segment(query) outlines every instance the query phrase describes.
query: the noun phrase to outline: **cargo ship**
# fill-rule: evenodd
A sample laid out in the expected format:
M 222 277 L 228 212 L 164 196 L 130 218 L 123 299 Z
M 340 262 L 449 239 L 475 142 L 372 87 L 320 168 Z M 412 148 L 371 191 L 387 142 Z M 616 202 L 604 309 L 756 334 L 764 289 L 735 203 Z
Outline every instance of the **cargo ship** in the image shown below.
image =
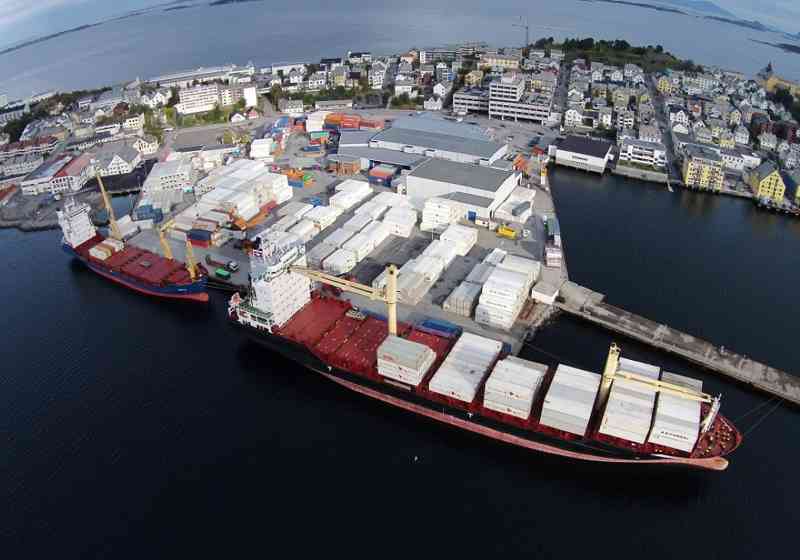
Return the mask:
M 615 344 L 610 348 L 602 375 L 561 364 L 541 364 L 515 357 L 503 343 L 430 319 L 414 325 L 397 322 L 397 267 L 388 266 L 386 288 L 378 289 L 307 268 L 304 242 L 291 233 L 269 232 L 251 255 L 251 288 L 246 298 L 235 293 L 228 305 L 228 320 L 255 342 L 352 391 L 421 416 L 504 443 L 569 459 L 604 463 L 664 465 L 721 471 L 728 467 L 727 456 L 743 442 L 737 427 L 719 413 L 720 398 L 703 393 L 702 382 L 623 357 Z M 362 311 L 340 295 L 342 290 L 387 303 L 387 318 Z
M 66 253 L 80 261 L 92 271 L 107 279 L 140 293 L 161 298 L 202 302 L 207 302 L 209 298 L 207 291 L 207 275 L 203 267 L 190 261 L 189 265 L 174 259 L 160 256 L 152 252 L 125 244 L 113 214 L 109 212 L 111 230 L 117 234 L 107 238 L 97 231 L 90 219 L 91 209 L 88 204 L 76 201 L 71 197 L 66 200 L 63 210 L 57 211 L 58 221 L 63 233 L 62 248 Z

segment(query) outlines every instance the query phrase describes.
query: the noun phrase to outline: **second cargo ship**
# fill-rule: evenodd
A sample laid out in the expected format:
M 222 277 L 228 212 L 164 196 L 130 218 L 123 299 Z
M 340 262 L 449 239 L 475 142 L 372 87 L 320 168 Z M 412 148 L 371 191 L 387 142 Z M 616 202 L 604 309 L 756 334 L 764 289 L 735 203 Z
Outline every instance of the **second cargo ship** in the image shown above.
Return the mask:
M 160 298 L 206 302 L 209 298 L 207 291 L 207 275 L 202 267 L 191 262 L 187 264 L 171 258 L 166 258 L 149 251 L 128 245 L 116 237 L 105 237 L 97 231 L 90 219 L 91 209 L 88 204 L 76 201 L 71 197 L 66 200 L 63 210 L 58 211 L 58 219 L 63 235 L 62 246 L 65 252 L 78 259 L 91 270 L 107 279 L 140 293 Z M 109 212 L 112 230 L 117 228 L 113 213 Z
M 256 342 L 353 391 L 431 419 L 516 446 L 573 459 L 599 462 L 682 466 L 719 471 L 728 467 L 726 456 L 738 447 L 743 439 L 736 427 L 719 413 L 720 399 L 702 392 L 702 382 L 623 357 L 615 344 L 611 346 L 602 375 L 561 364 L 544 365 L 514 357 L 501 342 L 456 329 L 443 329 L 434 323 L 411 325 L 396 322 L 396 267 L 387 268 L 387 287 L 380 290 L 307 268 L 304 243 L 291 233 L 270 232 L 251 256 L 251 289 L 246 299 L 234 294 L 229 305 L 229 319 Z M 387 303 L 387 319 L 362 313 L 348 301 L 312 288 L 313 281 Z

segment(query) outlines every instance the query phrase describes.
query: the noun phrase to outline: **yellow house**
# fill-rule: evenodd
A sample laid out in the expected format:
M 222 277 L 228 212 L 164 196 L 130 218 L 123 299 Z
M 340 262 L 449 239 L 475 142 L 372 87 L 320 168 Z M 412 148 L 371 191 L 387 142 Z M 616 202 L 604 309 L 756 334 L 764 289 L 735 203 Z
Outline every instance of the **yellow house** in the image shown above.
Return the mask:
M 763 84 L 765 89 L 770 93 L 774 93 L 778 88 L 787 89 L 794 97 L 800 96 L 800 83 L 790 81 L 782 78 L 772 73 Z
M 759 199 L 765 199 L 779 204 L 784 202 L 784 195 L 786 190 L 786 186 L 780 173 L 774 163 L 766 161 L 750 174 L 750 184 L 754 194 Z
M 481 56 L 481 65 L 487 65 L 493 68 L 501 68 L 507 70 L 515 70 L 519 69 L 520 57 L 513 55 L 490 54 L 486 53 Z
M 721 157 L 713 150 L 697 146 L 688 146 L 686 155 L 683 166 L 683 182 L 688 187 L 703 190 L 719 191 L 722 189 L 724 180 L 724 171 Z
M 465 85 L 470 86 L 480 86 L 482 83 L 484 75 L 482 71 L 478 70 L 473 70 L 466 74 L 464 78 Z
M 721 148 L 726 148 L 731 149 L 735 148 L 735 137 L 730 131 L 726 130 L 719 135 L 719 144 Z
M 657 90 L 663 95 L 672 95 L 673 86 L 672 82 L 669 77 L 665 75 L 660 77 L 657 83 Z

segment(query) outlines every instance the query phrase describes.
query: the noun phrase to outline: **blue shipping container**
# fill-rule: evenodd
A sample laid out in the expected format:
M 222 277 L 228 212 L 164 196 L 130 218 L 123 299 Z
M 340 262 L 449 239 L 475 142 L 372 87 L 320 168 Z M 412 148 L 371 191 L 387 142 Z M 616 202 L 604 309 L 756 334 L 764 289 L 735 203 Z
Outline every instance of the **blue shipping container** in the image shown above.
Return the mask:
M 211 232 L 205 230 L 197 229 L 190 229 L 187 235 L 189 239 L 204 241 L 210 241 L 211 237 Z
M 474 222 L 476 219 L 476 212 L 472 211 L 468 211 L 468 220 Z
M 288 180 L 288 183 L 291 187 L 296 188 L 303 188 L 304 184 L 302 180 L 299 181 L 295 180 Z

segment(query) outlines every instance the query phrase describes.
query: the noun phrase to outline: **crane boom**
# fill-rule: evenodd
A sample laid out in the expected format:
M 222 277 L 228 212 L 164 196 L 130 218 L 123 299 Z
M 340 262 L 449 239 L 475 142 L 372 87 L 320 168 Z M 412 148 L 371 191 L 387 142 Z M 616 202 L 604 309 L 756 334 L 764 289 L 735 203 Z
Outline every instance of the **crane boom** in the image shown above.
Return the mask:
M 387 268 L 387 284 L 385 289 L 379 289 L 364 285 L 313 269 L 300 266 L 290 266 L 289 271 L 303 275 L 315 281 L 321 282 L 338 288 L 344 291 L 366 297 L 372 300 L 379 300 L 385 302 L 388 308 L 387 318 L 389 335 L 397 335 L 397 315 L 396 311 L 397 301 L 397 267 L 390 264 Z
M 111 232 L 113 237 L 118 240 L 122 241 L 122 235 L 116 220 L 113 209 L 110 203 L 110 201 L 101 176 L 98 170 L 96 170 L 96 175 L 101 193 L 108 215 Z
M 198 275 L 197 270 L 193 249 L 191 243 L 188 238 L 186 241 L 186 266 L 192 281 L 196 280 Z
M 524 17 L 520 16 L 520 23 L 511 24 L 512 26 L 521 28 L 525 30 L 525 45 L 522 47 L 526 48 L 530 45 L 529 32 L 529 27 L 528 20 L 522 18 Z
M 174 225 L 174 219 L 171 219 L 159 228 L 159 240 L 165 257 L 171 260 L 175 259 L 174 258 L 173 253 L 171 247 L 167 241 L 165 236 L 165 232 Z

